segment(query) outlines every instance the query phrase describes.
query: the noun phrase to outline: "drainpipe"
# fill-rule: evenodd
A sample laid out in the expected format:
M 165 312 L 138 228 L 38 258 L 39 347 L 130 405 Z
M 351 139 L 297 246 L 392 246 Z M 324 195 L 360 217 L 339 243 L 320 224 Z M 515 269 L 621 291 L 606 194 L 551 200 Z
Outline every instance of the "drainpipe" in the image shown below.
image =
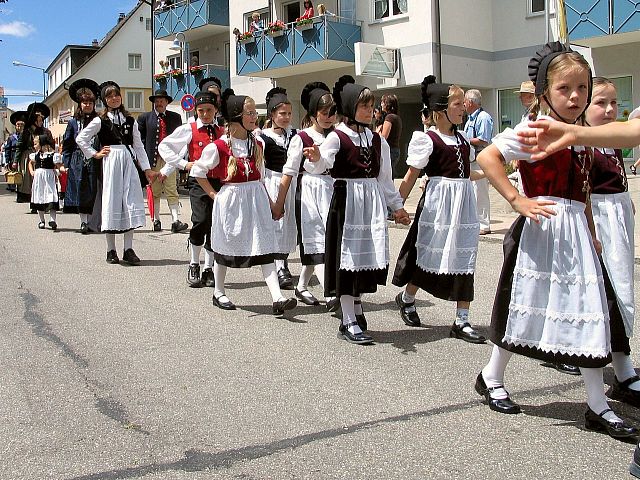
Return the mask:
M 549 26 L 550 18 L 549 9 L 550 3 L 549 5 L 549 0 L 545 0 L 544 12 L 545 32 L 545 44 L 549 43 L 550 39 L 549 34 Z
M 436 0 L 434 3 L 433 13 L 435 17 L 434 27 L 435 29 L 435 37 L 437 58 L 435 75 L 438 82 L 444 82 L 444 79 L 442 77 L 442 54 L 441 31 L 441 23 L 440 4 L 440 0 Z

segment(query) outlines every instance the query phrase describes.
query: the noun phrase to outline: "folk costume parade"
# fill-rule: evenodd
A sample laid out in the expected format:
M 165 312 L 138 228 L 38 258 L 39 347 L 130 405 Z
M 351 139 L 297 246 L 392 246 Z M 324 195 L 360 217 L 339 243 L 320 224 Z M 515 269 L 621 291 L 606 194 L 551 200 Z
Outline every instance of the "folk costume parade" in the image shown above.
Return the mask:
M 63 137 L 62 150 L 62 155 L 64 166 L 68 173 L 67 185 L 63 210 L 64 213 L 78 213 L 80 217 L 80 233 L 87 234 L 90 230 L 98 232 L 101 224 L 101 201 L 96 202 L 99 193 L 102 162 L 92 157 L 87 159 L 75 141 L 78 135 L 97 115 L 95 108 L 95 103 L 100 94 L 98 84 L 93 80 L 82 78 L 72 83 L 69 88 L 69 96 L 77 104 L 74 116 L 68 123 Z

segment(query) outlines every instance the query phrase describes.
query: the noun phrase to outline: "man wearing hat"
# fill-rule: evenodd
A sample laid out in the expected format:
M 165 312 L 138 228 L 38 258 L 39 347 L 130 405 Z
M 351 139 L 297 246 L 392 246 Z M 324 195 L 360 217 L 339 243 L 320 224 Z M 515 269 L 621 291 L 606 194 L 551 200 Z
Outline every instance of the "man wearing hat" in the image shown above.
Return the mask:
M 533 81 L 525 81 L 521 83 L 520 89 L 514 92 L 519 94 L 519 97 L 524 110 L 520 123 L 529 120 L 528 116 L 532 105 L 535 100 L 535 86 Z
M 149 100 L 154 104 L 154 110 L 140 115 L 137 120 L 142 140 L 153 171 L 157 172 L 165 166 L 165 162 L 158 152 L 158 147 L 161 141 L 175 131 L 182 123 L 181 115 L 167 110 L 167 105 L 173 101 L 172 97 L 167 94 L 166 90 L 156 90 L 155 94 L 150 96 Z M 179 197 L 177 189 L 177 183 L 176 172 L 174 171 L 164 179 L 164 182 L 156 181 L 151 184 L 153 194 L 154 208 L 153 231 L 161 231 L 160 210 L 160 196 L 164 191 L 172 217 L 171 232 L 176 233 L 187 229 L 188 225 L 179 220 Z
M 6 168 L 11 171 L 17 171 L 17 159 L 16 152 L 18 140 L 23 130 L 27 116 L 27 111 L 15 111 L 10 117 L 10 121 L 15 127 L 15 132 L 10 135 L 4 145 Z M 7 189 L 11 191 L 15 191 L 17 186 L 8 184 Z
M 203 150 L 207 145 L 223 135 L 224 129 L 215 124 L 220 97 L 210 92 L 198 92 L 195 97 L 196 120 L 182 125 L 160 143 L 158 150 L 166 164 L 160 171 L 160 178 L 171 175 L 177 169 L 182 169 L 190 171 L 193 164 L 199 160 Z M 190 287 L 197 288 L 205 286 L 214 287 L 213 266 L 214 259 L 211 247 L 211 228 L 213 201 L 193 177 L 189 177 L 189 192 L 192 214 L 192 225 L 189 238 L 189 247 L 191 251 L 191 258 L 187 276 L 187 283 Z M 217 192 L 221 187 L 220 181 L 208 174 L 209 182 Z M 204 269 L 200 275 L 200 254 L 204 245 Z M 184 157 L 188 154 L 188 160 Z
M 46 104 L 39 102 L 34 102 L 28 106 L 24 128 L 22 133 L 19 138 L 16 148 L 14 160 L 17 164 L 18 171 L 23 175 L 22 183 L 17 189 L 17 203 L 24 203 L 31 202 L 31 189 L 33 178 L 28 170 L 29 154 L 34 152 L 33 143 L 34 136 L 45 134 L 51 136 L 51 132 L 44 127 L 44 121 L 50 114 L 49 108 Z M 32 208 L 32 213 L 35 213 L 35 208 Z

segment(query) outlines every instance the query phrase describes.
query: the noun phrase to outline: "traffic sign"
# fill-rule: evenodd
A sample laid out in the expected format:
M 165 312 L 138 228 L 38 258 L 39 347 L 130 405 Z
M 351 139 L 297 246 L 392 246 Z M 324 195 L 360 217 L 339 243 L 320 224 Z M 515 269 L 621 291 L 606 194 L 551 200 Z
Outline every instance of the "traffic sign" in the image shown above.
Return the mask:
M 195 109 L 195 100 L 194 96 L 189 94 L 186 94 L 182 97 L 181 102 L 181 106 L 184 111 L 189 112 Z

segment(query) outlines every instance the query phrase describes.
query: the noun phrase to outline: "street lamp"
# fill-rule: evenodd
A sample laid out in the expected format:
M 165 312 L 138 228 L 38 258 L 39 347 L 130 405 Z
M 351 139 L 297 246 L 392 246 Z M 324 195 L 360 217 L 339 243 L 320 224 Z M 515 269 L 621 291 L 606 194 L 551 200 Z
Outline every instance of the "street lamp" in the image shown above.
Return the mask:
M 46 76 L 47 78 L 46 69 L 44 69 L 44 68 L 31 65 L 18 61 L 15 60 L 11 62 L 15 66 L 21 66 L 36 69 L 42 71 L 43 75 L 43 88 L 42 92 L 43 100 L 45 99 L 46 95 Z
M 173 51 L 180 51 L 180 59 L 182 67 L 182 70 L 185 76 L 185 93 L 191 93 L 189 87 L 190 83 L 189 52 L 189 45 L 184 34 L 182 32 L 178 32 L 175 36 L 173 43 L 169 49 Z M 186 111 L 187 120 L 189 115 Z

